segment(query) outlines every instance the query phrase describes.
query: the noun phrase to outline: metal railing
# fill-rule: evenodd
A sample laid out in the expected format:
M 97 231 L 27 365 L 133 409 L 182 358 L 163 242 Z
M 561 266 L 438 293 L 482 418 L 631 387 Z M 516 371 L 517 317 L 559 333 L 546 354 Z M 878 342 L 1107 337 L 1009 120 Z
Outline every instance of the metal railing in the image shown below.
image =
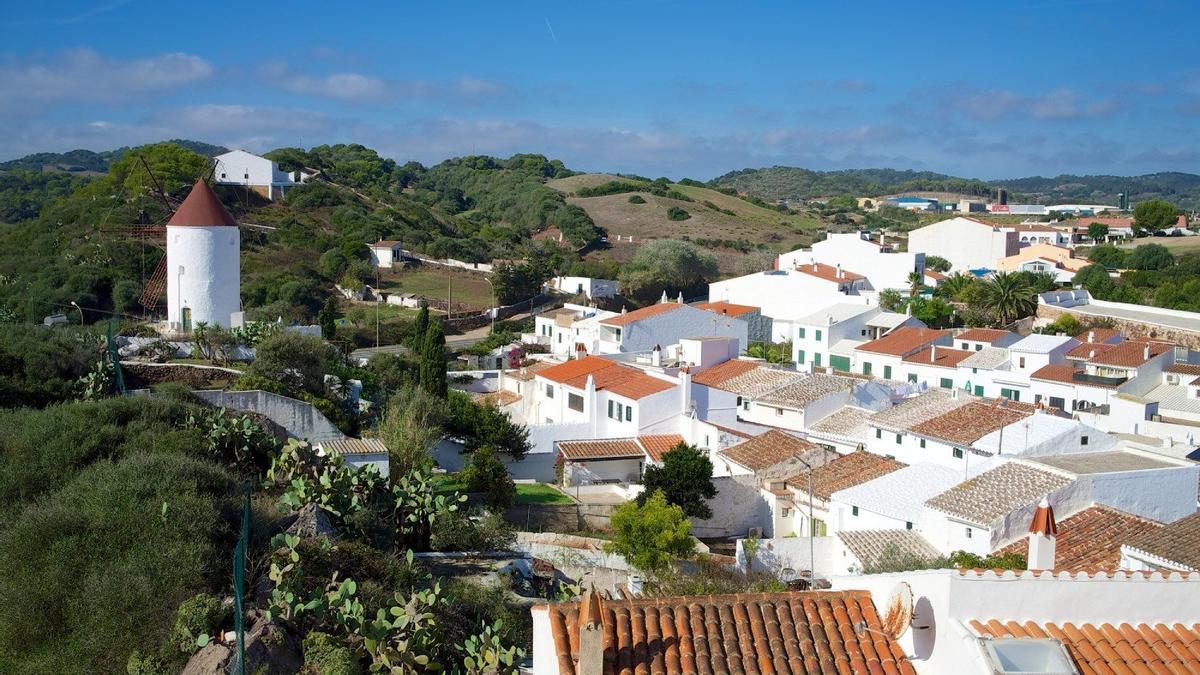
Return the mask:
M 244 600 L 246 591 L 245 586 L 246 552 L 249 543 L 250 521 L 250 495 L 247 489 L 244 503 L 241 526 L 238 540 L 234 550 L 233 559 L 233 569 L 234 629 L 236 637 L 236 651 L 230 672 L 239 675 L 245 675 L 245 615 Z

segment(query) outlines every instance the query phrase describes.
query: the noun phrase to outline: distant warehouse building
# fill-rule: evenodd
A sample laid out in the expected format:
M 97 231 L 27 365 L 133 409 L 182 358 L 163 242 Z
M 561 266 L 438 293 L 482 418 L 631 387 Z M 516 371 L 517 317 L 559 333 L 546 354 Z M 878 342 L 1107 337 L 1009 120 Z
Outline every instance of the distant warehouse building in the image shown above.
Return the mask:
M 900 196 L 886 199 L 884 203 L 897 207 L 915 211 L 935 211 L 939 209 L 939 200 L 927 198 L 910 196 Z

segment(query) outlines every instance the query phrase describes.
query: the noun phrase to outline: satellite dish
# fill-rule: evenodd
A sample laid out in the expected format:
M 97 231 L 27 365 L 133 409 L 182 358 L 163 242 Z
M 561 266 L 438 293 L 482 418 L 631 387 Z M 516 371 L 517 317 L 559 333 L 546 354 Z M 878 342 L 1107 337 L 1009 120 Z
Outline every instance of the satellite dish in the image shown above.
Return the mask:
M 887 599 L 885 613 L 882 622 L 883 632 L 894 638 L 899 638 L 907 632 L 913 620 L 913 596 L 911 588 L 906 582 L 901 581 L 894 586 Z

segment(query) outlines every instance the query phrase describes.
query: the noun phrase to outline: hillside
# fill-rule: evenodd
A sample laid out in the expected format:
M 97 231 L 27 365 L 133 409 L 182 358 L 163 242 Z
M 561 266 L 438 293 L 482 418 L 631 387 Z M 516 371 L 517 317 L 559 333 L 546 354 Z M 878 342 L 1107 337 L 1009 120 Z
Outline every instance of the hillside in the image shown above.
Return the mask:
M 709 182 L 714 187 L 729 188 L 767 200 L 799 200 L 817 197 L 842 195 L 860 197 L 905 193 L 941 192 L 986 197 L 994 195 L 996 189 L 1002 187 L 1010 191 L 1010 201 L 1026 201 L 1034 203 L 1093 203 L 1116 204 L 1119 192 L 1127 192 L 1133 202 L 1156 198 L 1165 199 L 1184 209 L 1200 209 L 1200 175 L 1172 172 L 1129 177 L 1102 175 L 1062 175 L 1052 178 L 1032 177 L 984 181 L 930 172 L 884 169 L 859 169 L 836 171 L 816 171 L 792 167 L 777 166 L 760 169 L 745 169 L 725 174 Z
M 131 148 L 123 147 L 119 149 L 99 152 L 83 149 L 79 149 L 61 153 L 34 153 L 21 158 L 0 163 L 0 171 L 4 172 L 17 170 L 63 172 L 79 174 L 101 174 L 107 172 L 111 164 L 125 155 Z M 210 157 L 227 152 L 227 148 L 202 142 L 182 139 L 166 141 L 200 154 Z
M 722 270 L 729 270 L 742 254 L 757 250 L 784 251 L 809 244 L 821 224 L 819 218 L 810 214 L 783 213 L 712 189 L 691 184 L 669 183 L 604 174 L 584 174 L 550 181 L 546 185 L 567 194 L 567 203 L 581 207 L 597 226 L 607 232 L 618 261 L 631 254 L 630 247 L 619 240 L 632 236 L 635 243 L 648 239 L 683 239 L 722 253 Z M 673 220 L 668 211 L 674 208 L 686 212 L 686 217 L 677 211 Z M 611 194 L 594 194 L 588 191 L 605 191 L 620 189 Z M 636 196 L 643 202 L 631 201 Z

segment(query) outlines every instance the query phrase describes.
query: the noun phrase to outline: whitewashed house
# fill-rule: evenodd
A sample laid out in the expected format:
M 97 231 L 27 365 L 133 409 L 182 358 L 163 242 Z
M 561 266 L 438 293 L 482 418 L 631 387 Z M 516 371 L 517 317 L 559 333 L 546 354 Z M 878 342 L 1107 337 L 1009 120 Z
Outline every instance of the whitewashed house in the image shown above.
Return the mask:
M 902 326 L 924 327 L 923 323 L 908 315 L 885 312 L 876 305 L 848 303 L 838 303 L 793 321 L 794 332 L 792 338 L 793 360 L 799 368 L 814 367 L 829 367 L 846 372 L 854 372 L 855 351 L 859 346 L 877 339 Z
M 889 380 L 901 380 L 906 377 L 911 382 L 916 382 L 916 376 L 905 367 L 904 358 L 935 345 L 949 347 L 952 340 L 951 331 L 909 326 L 903 326 L 893 330 L 879 338 L 855 347 L 854 371 Z
M 869 231 L 852 233 L 829 233 L 824 240 L 814 243 L 810 250 L 800 249 L 778 256 L 776 269 L 797 268 L 814 261 L 834 268 L 840 266 L 860 271 L 867 279 L 871 288 L 877 291 L 888 289 L 907 290 L 911 285 L 908 278 L 911 273 L 923 274 L 925 269 L 925 253 L 917 250 L 902 253 L 883 239 L 871 240 Z
M 847 531 L 889 529 L 912 530 L 916 528 L 924 511 L 926 501 L 959 483 L 963 477 L 960 473 L 950 468 L 930 463 L 920 463 L 892 471 L 871 480 L 832 493 L 829 506 L 828 532 L 833 533 Z
M 603 354 L 614 354 L 634 352 L 650 352 L 656 346 L 675 344 L 686 338 L 737 338 L 740 351 L 748 346 L 749 323 L 741 318 L 702 309 L 677 302 L 664 301 L 638 310 L 608 316 L 599 320 L 599 334 L 596 352 Z
M 863 291 L 869 290 L 869 283 L 866 277 L 835 266 L 813 263 L 794 268 L 772 270 L 716 282 L 709 285 L 709 302 L 721 302 L 760 307 L 762 315 L 772 318 L 773 342 L 789 341 L 793 334 L 793 322 L 798 318 L 834 304 L 856 301 Z
M 381 240 L 368 245 L 371 261 L 374 267 L 382 269 L 390 269 L 400 265 L 404 255 L 404 250 L 400 241 L 388 240 L 379 239 Z
M 283 198 L 288 190 L 308 180 L 312 176 L 304 171 L 288 172 L 282 171 L 275 161 L 241 150 L 234 150 L 214 157 L 214 161 L 216 165 L 214 177 L 216 183 L 223 185 L 235 185 L 245 187 L 267 199 L 273 201 Z
M 588 277 L 570 276 L 560 276 L 552 279 L 548 282 L 548 288 L 555 291 L 569 295 L 584 295 L 590 300 L 600 298 L 611 298 L 619 294 L 619 282 L 614 280 L 600 279 Z
M 956 217 L 915 229 L 909 233 L 908 247 L 910 251 L 919 251 L 927 255 L 936 255 L 950 262 L 954 271 L 966 273 L 971 270 L 994 269 L 998 260 L 1016 254 L 1019 248 L 1019 235 L 1014 231 L 1003 231 L 1001 226 L 966 217 Z

